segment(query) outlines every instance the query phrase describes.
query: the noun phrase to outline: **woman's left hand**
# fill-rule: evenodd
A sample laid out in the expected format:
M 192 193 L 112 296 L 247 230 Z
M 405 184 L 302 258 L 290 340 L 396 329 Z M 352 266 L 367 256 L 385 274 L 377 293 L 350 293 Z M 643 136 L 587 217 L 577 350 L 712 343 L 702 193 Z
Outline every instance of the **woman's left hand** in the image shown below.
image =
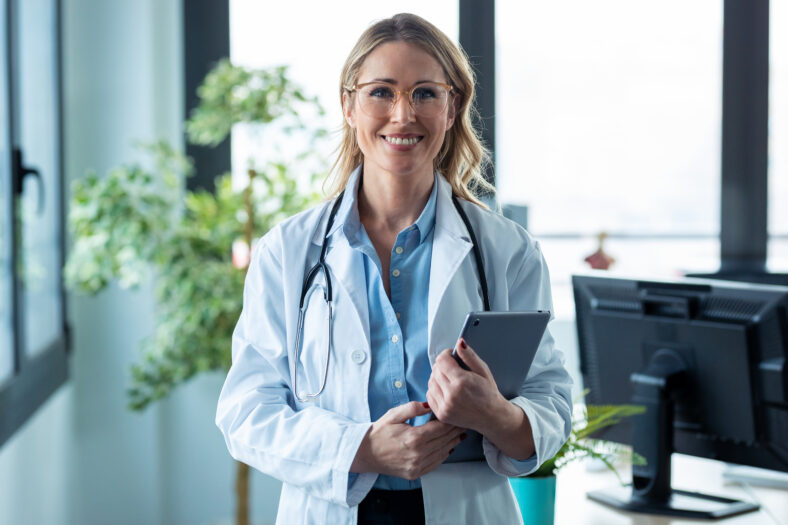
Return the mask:
M 510 405 L 500 393 L 487 364 L 461 339 L 457 346 L 458 355 L 470 370 L 464 370 L 452 356 L 452 349 L 445 349 L 435 360 L 428 385 L 427 400 L 436 417 L 441 421 L 458 427 L 472 429 L 483 434 L 494 422 L 495 416 L 508 411 Z

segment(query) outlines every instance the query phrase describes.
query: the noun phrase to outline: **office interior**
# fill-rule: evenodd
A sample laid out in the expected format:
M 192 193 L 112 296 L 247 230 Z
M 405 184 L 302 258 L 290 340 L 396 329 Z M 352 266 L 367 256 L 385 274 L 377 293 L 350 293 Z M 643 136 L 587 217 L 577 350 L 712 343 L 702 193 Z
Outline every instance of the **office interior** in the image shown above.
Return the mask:
M 593 262 L 596 277 L 683 283 L 689 274 L 739 279 L 741 289 L 755 290 L 754 282 L 771 283 L 771 293 L 785 296 L 788 285 L 788 2 L 780 0 L 706 0 L 695 2 L 452 0 L 373 5 L 358 1 L 273 3 L 251 0 L 1 0 L 0 5 L 0 113 L 5 116 L 0 135 L 0 433 L 0 524 L 234 524 L 236 467 L 213 420 L 224 373 L 203 371 L 142 411 L 128 410 L 130 371 L 156 326 L 156 284 L 148 277 L 130 290 L 115 281 L 94 297 L 64 289 L 61 271 L 73 241 L 66 222 L 73 184 L 93 171 L 101 177 L 119 165 L 144 161 L 138 143 L 166 140 L 195 159 L 196 174 L 187 181 L 188 189 L 212 191 L 214 177 L 229 171 L 239 192 L 250 160 L 270 154 L 253 128 L 239 125 L 226 142 L 211 148 L 187 145 L 183 123 L 197 103 L 196 89 L 210 68 L 224 56 L 249 69 L 289 65 L 289 74 L 326 107 L 326 127 L 338 126 L 340 115 L 336 93 L 340 67 L 358 35 L 371 22 L 406 10 L 427 18 L 463 46 L 476 67 L 482 135 L 493 155 L 497 200 L 490 201 L 526 227 L 539 240 L 551 271 L 555 319 L 550 327 L 575 381 L 575 396 L 580 400 L 584 387 L 572 276 L 589 273 Z M 760 510 L 725 519 L 720 523 L 788 523 L 788 485 L 783 477 L 737 481 L 725 476 L 730 464 L 690 454 L 674 454 L 672 485 L 759 503 Z M 696 523 L 700 521 L 613 510 L 587 498 L 586 492 L 616 484 L 616 477 L 585 461 L 559 472 L 555 523 Z M 252 470 L 249 481 L 252 524 L 274 524 L 281 483 Z M 768 402 L 788 412 L 787 381 L 788 323 L 782 299 L 782 339 L 769 369 L 777 394 Z M 777 451 L 769 475 L 787 472 L 785 443 L 770 443 L 759 425 L 756 441 Z M 27 290 L 22 285 L 32 267 L 40 269 L 42 288 Z M 318 152 L 328 158 L 333 146 L 331 135 Z

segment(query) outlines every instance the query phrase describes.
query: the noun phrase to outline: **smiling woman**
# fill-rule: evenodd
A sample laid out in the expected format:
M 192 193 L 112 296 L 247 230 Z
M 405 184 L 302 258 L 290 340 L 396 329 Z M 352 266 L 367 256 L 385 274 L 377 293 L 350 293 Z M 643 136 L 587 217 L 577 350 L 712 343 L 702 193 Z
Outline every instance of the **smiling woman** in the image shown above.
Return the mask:
M 470 65 L 462 52 L 437 28 L 421 32 L 407 27 L 401 28 L 401 35 L 390 27 L 371 26 L 351 52 L 343 68 L 340 80 L 340 92 L 345 120 L 342 130 L 342 140 L 329 189 L 331 196 L 343 190 L 351 173 L 363 161 L 385 171 L 391 168 L 385 162 L 409 162 L 430 174 L 434 168 L 446 176 L 455 194 L 480 205 L 472 189 L 494 190 L 481 175 L 481 167 L 489 159 L 471 122 L 474 113 L 475 80 Z M 416 138 L 418 147 L 396 148 L 400 140 Z M 406 156 L 391 156 L 392 151 L 410 151 L 414 152 Z M 361 111 L 354 111 L 357 104 Z
M 364 182 L 369 191 L 364 191 L 365 195 L 399 195 L 408 202 L 419 196 L 427 196 L 433 183 L 433 162 L 442 146 L 447 132 L 454 122 L 454 101 L 448 106 L 450 88 L 435 87 L 442 90 L 442 101 L 416 104 L 411 98 L 415 90 L 427 90 L 419 85 L 426 82 L 446 84 L 442 68 L 432 56 L 414 45 L 400 41 L 394 41 L 379 46 L 367 56 L 357 73 L 360 89 L 347 89 L 343 95 L 343 107 L 351 141 L 357 143 L 357 149 L 352 156 L 362 155 L 364 160 Z M 408 93 L 408 97 L 401 97 L 395 88 L 403 89 Z M 403 226 L 395 225 L 397 232 Z
M 569 434 L 571 382 L 548 329 L 515 397 L 504 398 L 485 362 L 457 334 L 468 312 L 482 310 L 519 311 L 551 310 L 549 276 L 537 242 L 523 229 L 480 204 L 474 189 L 490 189 L 479 172 L 487 156 L 472 123 L 475 86 L 468 58 L 436 27 L 416 15 L 400 14 L 373 24 L 358 39 L 342 69 L 340 91 L 343 114 L 342 141 L 331 178 L 332 200 L 283 222 L 258 241 L 247 275 L 243 311 L 233 337 L 233 362 L 219 400 L 216 420 L 233 457 L 283 481 L 278 523 L 465 523 L 484 524 L 522 522 L 506 476 L 527 474 L 554 455 Z M 476 461 L 453 462 L 451 454 L 470 430 L 478 437 Z M 454 346 L 467 369 L 461 368 L 450 354 Z M 319 290 L 325 302 L 312 301 L 312 290 Z M 498 351 L 507 354 L 522 349 L 503 345 Z

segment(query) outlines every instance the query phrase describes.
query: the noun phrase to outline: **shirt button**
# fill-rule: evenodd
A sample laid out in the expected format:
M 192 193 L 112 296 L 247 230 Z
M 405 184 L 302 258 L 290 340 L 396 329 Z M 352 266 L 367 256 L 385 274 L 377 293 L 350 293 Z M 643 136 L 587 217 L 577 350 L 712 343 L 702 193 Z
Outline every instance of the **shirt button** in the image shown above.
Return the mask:
M 393 335 L 391 339 L 393 343 L 397 343 L 399 340 L 399 336 L 395 334 L 396 335 Z
M 395 251 L 398 255 L 399 254 L 403 253 L 403 248 L 401 246 L 397 246 L 395 249 Z
M 399 389 L 403 387 L 403 383 L 399 380 L 397 380 L 394 382 L 394 386 Z
M 400 275 L 400 271 L 398 269 L 394 269 L 396 270 L 393 270 L 392 274 L 394 277 L 398 277 Z
M 396 318 L 399 319 L 401 318 L 401 314 L 400 312 L 396 312 Z
M 365 361 L 366 357 L 366 353 L 360 350 L 354 350 L 351 354 L 351 358 L 353 362 L 357 364 L 361 364 Z

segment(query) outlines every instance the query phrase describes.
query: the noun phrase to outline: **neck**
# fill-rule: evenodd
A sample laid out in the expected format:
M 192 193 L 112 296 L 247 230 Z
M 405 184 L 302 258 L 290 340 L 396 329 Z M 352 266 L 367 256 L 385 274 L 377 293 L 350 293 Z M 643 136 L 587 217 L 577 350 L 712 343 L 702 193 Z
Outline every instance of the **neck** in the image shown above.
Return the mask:
M 370 173 L 365 165 L 361 187 L 359 189 L 358 201 L 359 217 L 366 228 L 383 229 L 394 232 L 398 232 L 414 223 L 418 218 L 425 207 L 431 193 L 434 182 L 434 176 L 432 172 L 411 176 L 403 176 L 384 173 Z

